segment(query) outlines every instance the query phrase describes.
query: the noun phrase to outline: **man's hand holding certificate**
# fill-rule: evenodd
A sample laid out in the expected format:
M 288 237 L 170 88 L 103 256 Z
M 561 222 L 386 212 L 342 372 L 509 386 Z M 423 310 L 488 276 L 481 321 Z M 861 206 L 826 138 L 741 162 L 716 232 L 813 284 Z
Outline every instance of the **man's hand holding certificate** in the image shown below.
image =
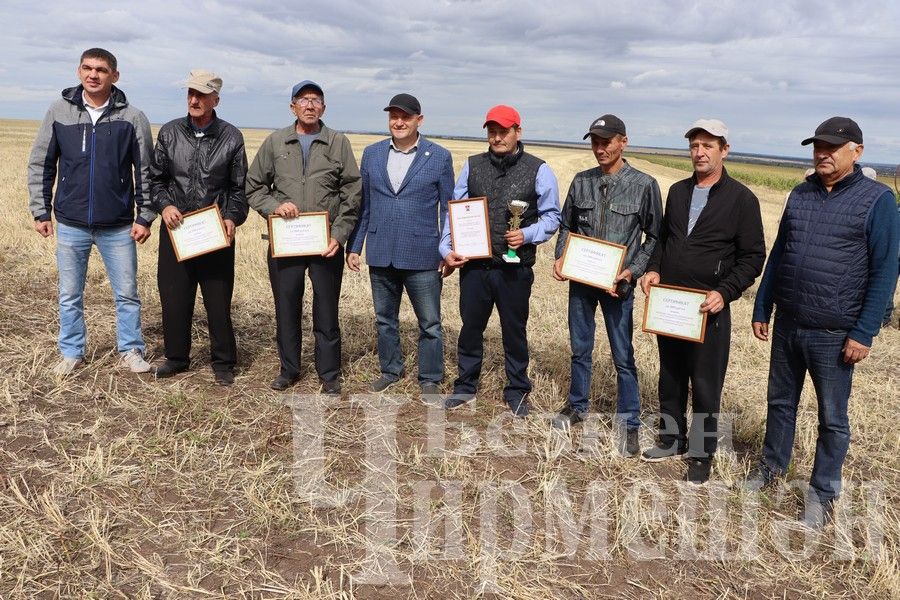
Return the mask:
M 653 283 L 647 286 L 647 296 L 642 327 L 642 331 L 702 343 L 704 340 L 708 311 L 703 310 L 707 297 L 707 291 Z
M 218 205 L 214 204 L 205 208 L 180 215 L 180 223 L 173 227 L 167 224 L 167 228 L 178 262 L 216 251 L 229 246 L 230 242 Z

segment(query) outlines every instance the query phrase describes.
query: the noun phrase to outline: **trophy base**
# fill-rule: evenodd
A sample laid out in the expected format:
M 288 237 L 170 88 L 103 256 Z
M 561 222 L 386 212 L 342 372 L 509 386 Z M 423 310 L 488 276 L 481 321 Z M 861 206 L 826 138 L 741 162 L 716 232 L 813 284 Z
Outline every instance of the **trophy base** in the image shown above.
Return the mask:
M 510 257 L 510 256 L 504 254 L 503 256 L 502 254 L 502 260 L 507 263 L 520 263 L 521 259 L 517 256 Z

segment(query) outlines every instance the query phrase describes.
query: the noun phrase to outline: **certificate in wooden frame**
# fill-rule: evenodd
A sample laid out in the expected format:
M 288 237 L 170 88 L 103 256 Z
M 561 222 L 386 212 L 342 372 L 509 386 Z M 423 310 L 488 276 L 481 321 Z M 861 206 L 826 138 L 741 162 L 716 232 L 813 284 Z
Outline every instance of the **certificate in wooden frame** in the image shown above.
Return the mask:
M 323 231 L 324 246 L 295 252 L 276 251 L 278 225 L 275 224 L 280 220 L 285 221 L 284 218 L 278 215 L 269 215 L 267 222 L 268 226 L 270 249 L 270 254 L 273 258 L 277 258 L 320 255 L 327 250 L 331 238 L 330 233 L 330 223 L 328 211 L 319 212 L 301 213 L 296 217 L 289 220 L 298 220 L 302 219 L 315 220 L 320 220 Z
M 166 225 L 167 231 L 178 262 L 182 262 L 187 260 L 223 249 L 230 245 L 228 241 L 223 219 L 219 208 L 217 204 L 213 204 L 201 209 L 182 214 L 182 222 L 178 227 L 174 229 Z M 207 213 L 214 210 L 215 216 L 215 221 L 217 222 L 222 239 L 221 244 L 206 248 L 198 252 L 187 252 L 181 247 L 177 230 L 185 227 L 186 223 L 192 220 L 197 219 L 205 220 L 212 217 Z
M 477 197 L 448 201 L 448 219 L 450 224 L 451 244 L 453 251 L 470 259 L 475 259 L 490 258 L 492 255 L 492 250 L 490 234 L 490 226 L 488 216 L 488 202 L 486 197 Z M 484 228 L 487 253 L 474 255 L 470 254 L 463 254 L 457 251 L 458 247 L 454 225 L 454 210 L 468 210 L 471 205 L 480 205 L 484 221 Z
M 707 292 L 703 290 L 678 286 L 659 284 L 653 284 L 647 297 L 645 303 L 641 329 L 642 331 L 698 343 L 704 343 L 707 322 L 708 312 L 700 312 L 701 318 L 699 337 L 694 337 L 681 335 L 676 332 L 669 331 L 651 328 L 647 327 L 648 316 L 650 312 L 654 289 L 662 289 L 702 296 L 703 300 L 697 299 L 702 303 L 706 296 Z
M 605 290 L 612 291 L 615 287 L 614 279 L 622 271 L 622 267 L 624 263 L 627 246 L 606 241 L 598 238 L 594 238 L 569 232 L 561 259 L 562 259 L 560 272 L 565 278 L 590 286 Z M 599 282 L 590 280 L 565 273 L 566 265 L 566 261 L 571 243 L 573 239 L 579 240 L 583 240 L 590 244 L 595 244 L 613 248 L 618 251 L 618 259 L 616 268 L 609 285 L 604 285 Z

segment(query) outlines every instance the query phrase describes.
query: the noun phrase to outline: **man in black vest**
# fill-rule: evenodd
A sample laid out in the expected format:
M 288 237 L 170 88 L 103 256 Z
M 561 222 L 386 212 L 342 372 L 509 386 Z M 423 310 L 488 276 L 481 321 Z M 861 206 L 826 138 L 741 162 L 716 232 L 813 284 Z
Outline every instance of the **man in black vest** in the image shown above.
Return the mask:
M 703 343 L 658 335 L 660 370 L 658 387 L 661 418 L 658 443 L 641 454 L 643 460 L 653 462 L 679 457 L 688 457 L 687 482 L 702 486 L 709 480 L 712 459 L 717 447 L 718 415 L 729 354 L 731 330 L 730 303 L 738 299 L 762 271 L 765 255 L 765 243 L 758 199 L 748 188 L 730 177 L 723 165 L 729 150 L 726 125 L 717 119 L 700 119 L 686 132 L 694 171 L 693 175 L 672 185 L 669 191 L 659 239 L 641 282 L 643 292 L 648 295 L 651 284 L 667 284 L 703 290 L 707 296 L 699 309 L 708 314 Z M 686 412 L 689 389 L 692 402 L 691 426 L 688 433 Z
M 489 151 L 469 158 L 461 172 L 454 189 L 454 198 L 487 197 L 492 251 L 493 256 L 487 259 L 469 260 L 451 250 L 449 222 L 445 224 L 440 250 L 445 261 L 444 276 L 448 275 L 456 268 L 460 268 L 460 308 L 462 323 L 458 341 L 458 374 L 452 395 L 445 400 L 444 407 L 450 410 L 474 399 L 481 370 L 483 354 L 483 334 L 495 304 L 500 318 L 507 380 L 503 395 L 515 417 L 525 417 L 528 413 L 527 396 L 533 387 L 527 373 L 529 355 L 526 334 L 536 246 L 552 237 L 559 225 L 560 215 L 557 180 L 549 166 L 542 160 L 524 151 L 520 116 L 513 107 L 498 105 L 488 111 L 483 127 L 487 129 Z M 509 204 L 513 201 L 524 201 L 527 205 L 522 215 L 520 228 L 508 232 Z M 520 261 L 515 263 L 502 260 L 508 249 L 514 249 Z
M 818 439 L 803 520 L 806 525 L 817 530 L 831 519 L 834 500 L 840 495 L 842 466 L 850 443 L 848 408 L 854 365 L 868 356 L 873 339 L 877 335 L 885 306 L 895 291 L 898 248 L 898 216 L 893 192 L 885 185 L 867 178 L 857 163 L 863 152 L 863 135 L 858 125 L 850 118 L 833 117 L 820 124 L 813 136 L 802 141 L 803 146 L 812 143 L 815 172 L 791 192 L 755 301 L 752 328 L 756 338 L 767 342 L 773 305 L 777 305 L 770 362 L 766 432 L 760 464 L 742 484 L 749 491 L 758 490 L 786 472 L 792 453 L 798 404 L 807 370 L 815 387 L 818 407 Z

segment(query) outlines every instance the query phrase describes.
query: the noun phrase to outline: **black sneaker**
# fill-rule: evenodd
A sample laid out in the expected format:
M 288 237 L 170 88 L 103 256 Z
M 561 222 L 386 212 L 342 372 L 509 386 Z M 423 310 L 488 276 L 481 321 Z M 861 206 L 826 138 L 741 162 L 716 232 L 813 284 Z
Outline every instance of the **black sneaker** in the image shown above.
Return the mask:
M 424 396 L 433 396 L 439 394 L 439 387 L 437 383 L 431 382 L 425 382 L 420 385 L 421 394 Z
M 633 429 L 631 430 L 626 430 L 624 436 L 620 436 L 619 441 L 619 451 L 622 456 L 628 458 L 632 458 L 638 456 L 640 453 L 639 436 L 639 429 Z
M 587 412 L 580 412 L 569 405 L 567 405 L 553 418 L 551 423 L 553 428 L 564 431 L 568 430 L 573 426 L 584 421 L 587 416 Z
M 735 487 L 747 493 L 754 493 L 760 491 L 772 483 L 775 476 L 764 464 L 759 464 L 753 468 L 745 479 L 735 484 Z
M 158 379 L 171 377 L 174 375 L 188 370 L 188 365 L 174 361 L 166 360 L 165 362 L 157 367 L 155 373 L 155 377 Z
M 456 392 L 445 398 L 443 405 L 445 410 L 451 410 L 459 407 L 474 399 L 476 394 L 466 393 L 456 393 Z
M 679 447 L 675 441 L 671 445 L 667 445 L 662 442 L 658 441 L 654 446 L 644 451 L 641 455 L 642 460 L 648 462 L 658 462 L 666 460 L 680 458 L 684 456 L 687 452 L 686 448 Z
M 322 383 L 322 389 L 324 394 L 328 395 L 332 395 L 339 396 L 341 393 L 341 385 L 339 379 L 333 379 L 335 380 L 327 381 Z
M 220 371 L 215 371 L 215 381 L 217 385 L 224 386 L 229 386 L 233 385 L 235 380 L 234 376 L 233 371 L 229 370 L 222 370 Z
M 283 391 L 294 385 L 299 380 L 299 376 L 288 376 L 280 373 L 270 384 L 271 389 L 278 391 Z
M 527 395 L 520 398 L 519 400 L 509 401 L 507 403 L 514 417 L 521 418 L 527 417 L 530 411 Z
M 399 381 L 399 379 L 395 379 L 385 375 L 383 375 L 376 380 L 370 385 L 371 392 L 376 393 L 380 393 L 386 391 L 390 387 Z
M 815 496 L 807 498 L 805 507 L 802 511 L 800 521 L 802 525 L 812 530 L 816 531 L 820 530 L 833 520 L 834 504 L 834 499 L 820 500 Z
M 711 461 L 702 459 L 690 458 L 688 461 L 688 467 L 685 479 L 688 483 L 698 486 L 702 486 L 706 484 L 710 478 L 711 466 Z

